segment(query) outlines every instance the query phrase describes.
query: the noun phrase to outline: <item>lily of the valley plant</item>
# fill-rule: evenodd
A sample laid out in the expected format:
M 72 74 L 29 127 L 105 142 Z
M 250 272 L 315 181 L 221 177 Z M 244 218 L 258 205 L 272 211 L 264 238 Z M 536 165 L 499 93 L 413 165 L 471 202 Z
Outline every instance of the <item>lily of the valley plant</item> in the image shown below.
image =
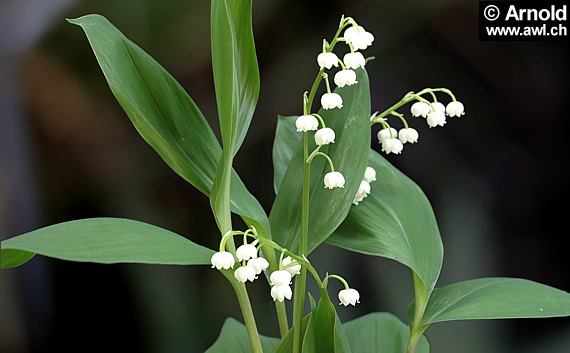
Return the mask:
M 211 265 L 213 275 L 224 275 L 237 296 L 245 325 L 228 318 L 218 339 L 207 352 L 372 352 L 380 346 L 382 352 L 398 353 L 429 352 L 429 344 L 423 333 L 433 324 L 452 320 L 570 316 L 570 294 L 526 279 L 481 278 L 435 288 L 442 264 L 443 248 L 433 211 L 421 189 L 370 147 L 371 125 L 379 124 L 377 139 L 382 153 L 401 154 L 406 146 L 419 142 L 418 131 L 411 126 L 425 123 L 434 128 L 463 119 L 464 106 L 448 88 L 428 88 L 409 92 L 386 110 L 372 113 L 366 55 L 375 37 L 353 18 L 343 16 L 333 36 L 316 45 L 316 58 L 307 57 L 307 63 L 316 59 L 314 83 L 304 92 L 298 92 L 299 104 L 297 115 L 278 117 L 273 153 L 275 201 L 268 216 L 233 169 L 233 160 L 246 136 L 258 99 L 260 84 L 251 20 L 252 0 L 212 0 L 211 25 L 212 60 L 222 146 L 194 102 L 166 70 L 100 15 L 90 15 L 69 21 L 83 28 L 110 87 L 139 133 L 174 171 L 208 197 L 219 229 L 219 247 L 210 250 L 170 231 L 134 220 L 110 218 L 85 219 L 49 226 L 2 242 L 2 269 L 20 266 L 37 254 L 65 260 L 104 263 L 142 263 L 184 265 Z M 415 293 L 410 303 L 408 325 L 388 313 L 374 313 L 342 324 L 335 313 L 338 306 L 349 307 L 370 299 L 351 279 L 312 267 L 309 254 L 324 242 L 360 253 L 393 259 L 410 268 Z M 247 290 L 248 282 L 266 281 L 268 297 L 274 299 L 281 338 L 260 336 Z M 246 226 L 239 230 L 232 222 L 232 213 L 241 216 Z M 306 284 L 310 280 L 317 283 L 320 293 L 307 293 Z M 288 313 L 283 302 L 293 300 L 293 311 Z M 430 130 L 432 139 L 442 132 Z

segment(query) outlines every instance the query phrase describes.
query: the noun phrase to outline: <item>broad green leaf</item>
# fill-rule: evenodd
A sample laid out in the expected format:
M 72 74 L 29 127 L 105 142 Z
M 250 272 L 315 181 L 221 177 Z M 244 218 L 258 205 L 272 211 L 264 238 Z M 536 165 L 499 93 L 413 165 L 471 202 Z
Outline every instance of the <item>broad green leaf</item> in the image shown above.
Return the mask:
M 138 221 L 114 218 L 94 218 L 61 223 L 43 228 L 8 239 L 1 243 L 1 269 L 20 265 L 30 259 L 33 254 L 37 254 L 63 260 L 109 264 L 118 263 L 137 263 L 183 265 L 190 265 L 209 264 L 213 251 L 202 246 L 198 245 L 183 237 L 165 229 Z
M 343 329 L 353 353 L 405 353 L 409 339 L 409 333 L 408 326 L 403 323 L 394 315 L 387 313 L 372 313 L 343 324 Z M 416 353 L 429 353 L 430 349 L 429 343 L 425 336 L 420 339 L 416 349 Z
M 275 353 L 290 353 L 293 351 L 294 333 L 293 329 L 291 328 L 282 340 L 274 352 Z M 307 326 L 310 320 L 312 313 L 310 313 L 303 318 L 302 323 L 302 333 L 306 332 Z
M 480 319 L 525 318 L 542 318 L 547 317 L 570 316 L 570 294 L 566 292 L 541 284 L 527 280 L 511 278 L 483 278 L 456 283 L 434 290 L 426 308 L 422 323 L 427 325 L 438 322 L 457 320 Z
M 209 196 L 217 171 L 217 167 L 222 155 L 222 150 L 212 130 L 197 106 L 175 79 L 156 61 L 135 44 L 128 39 L 106 19 L 99 15 L 89 15 L 68 21 L 81 27 L 85 32 L 99 64 L 114 95 L 139 133 L 144 139 L 174 171 L 203 193 Z M 269 232 L 267 216 L 258 202 L 250 193 L 234 171 L 231 171 L 231 209 L 258 227 Z
M 342 325 L 339 320 L 334 307 L 327 294 L 326 290 L 322 290 L 322 296 L 316 309 L 312 314 L 309 320 L 305 333 L 303 343 L 303 353 L 316 353 L 320 352 L 341 353 L 350 353 L 351 349 L 348 345 L 348 341 L 344 333 Z
M 231 175 L 233 158 L 245 137 L 253 115 L 259 94 L 259 74 L 252 29 L 252 0 L 212 0 L 211 23 L 212 63 L 220 126 L 224 150 L 218 168 L 212 192 L 211 203 L 219 228 L 224 232 L 232 229 L 229 205 L 229 192 L 231 185 Z
M 260 80 L 252 27 L 252 0 L 212 0 L 211 24 L 212 62 L 219 118 L 224 148 L 231 150 L 236 153 L 244 139 L 251 121 L 258 100 L 260 85 Z
M 428 200 L 420 188 L 409 178 L 402 173 L 375 151 L 371 151 L 368 164 L 377 171 L 377 181 L 371 183 L 371 194 L 357 206 L 352 206 L 349 214 L 344 222 L 328 240 L 329 243 L 355 252 L 389 258 L 397 261 L 411 268 L 425 284 L 426 298 L 433 289 L 440 272 L 443 256 L 443 248 L 434 213 Z
M 357 70 L 358 84 L 349 87 L 339 88 L 335 91 L 343 97 L 344 108 L 319 112 L 328 126 L 336 132 L 335 143 L 320 149 L 331 157 L 337 171 L 343 173 L 346 181 L 345 188 L 324 189 L 323 178 L 330 169 L 324 158 L 317 157 L 313 161 L 311 168 L 310 223 L 308 248 L 310 252 L 329 237 L 332 232 L 338 227 L 347 215 L 366 168 L 370 143 L 370 99 L 368 77 L 364 69 Z M 286 171 L 270 215 L 270 221 L 274 239 L 281 245 L 295 251 L 298 247 L 300 227 L 303 171 L 303 146 L 301 142 L 294 149 L 293 156 Z M 276 140 L 276 144 L 293 142 L 292 139 L 283 138 Z M 310 150 L 314 149 L 313 134 L 310 135 Z M 292 119 L 280 119 L 280 123 L 293 123 Z M 279 148 L 277 144 L 274 148 L 274 155 Z M 284 149 L 290 149 L 289 145 Z
M 211 347 L 206 350 L 206 353 L 251 353 L 252 350 L 246 327 L 240 322 L 232 318 L 228 318 L 224 323 L 222 329 L 218 338 Z M 281 339 L 262 336 L 260 336 L 262 347 L 264 352 L 269 353 L 274 352 Z
M 299 146 L 303 144 L 303 134 L 296 131 L 295 123 L 297 116 L 278 116 L 278 118 L 273 147 L 272 154 L 274 173 L 274 191 L 277 194 L 290 162 L 295 152 L 299 150 Z

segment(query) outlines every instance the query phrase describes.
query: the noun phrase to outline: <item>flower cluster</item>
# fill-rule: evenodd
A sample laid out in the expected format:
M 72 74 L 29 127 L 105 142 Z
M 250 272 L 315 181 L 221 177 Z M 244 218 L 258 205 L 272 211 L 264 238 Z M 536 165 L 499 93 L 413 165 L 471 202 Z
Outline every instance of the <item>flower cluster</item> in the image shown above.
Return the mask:
M 364 177 L 360 184 L 356 195 L 353 201 L 353 205 L 357 205 L 365 199 L 369 195 L 371 191 L 371 187 L 370 183 L 376 180 L 376 173 L 375 169 L 371 167 L 367 167 L 365 171 Z
M 352 18 L 342 18 L 340 23 L 339 32 L 345 28 L 343 37 L 335 37 L 330 44 L 325 40 L 323 41 L 322 52 L 317 55 L 317 63 L 320 69 L 320 75 L 317 79 L 324 78 L 327 92 L 322 95 L 320 100 L 322 109 L 326 110 L 335 109 L 342 109 L 343 105 L 342 95 L 331 91 L 329 76 L 325 71 L 340 67 L 334 76 L 334 82 L 337 87 L 351 86 L 358 83 L 355 70 L 366 66 L 366 60 L 363 54 L 356 50 L 363 50 L 371 46 L 374 40 L 374 36 L 356 23 Z M 295 123 L 297 131 L 304 133 L 315 130 L 314 140 L 317 147 L 310 156 L 307 162 L 311 162 L 314 157 L 321 156 L 328 160 L 331 171 L 324 176 L 324 187 L 328 189 L 343 188 L 345 184 L 345 179 L 342 173 L 334 170 L 334 165 L 331 159 L 324 153 L 319 151 L 321 147 L 335 142 L 335 131 L 326 126 L 324 119 L 319 115 L 310 113 L 312 103 L 305 93 L 303 106 L 304 114 L 298 117 Z M 342 61 L 333 51 L 336 42 L 345 42 L 349 48 L 349 52 L 345 54 Z M 358 199 L 362 199 L 367 195 L 361 196 L 356 195 Z
M 252 282 L 257 279 L 261 273 L 269 269 L 270 266 L 269 261 L 259 255 L 259 247 L 263 244 L 269 245 L 272 248 L 281 252 L 281 256 L 276 270 L 272 271 L 269 275 L 270 294 L 274 301 L 278 301 L 282 302 L 286 299 L 291 301 L 293 292 L 291 287 L 292 279 L 301 272 L 301 266 L 306 265 L 313 269 L 306 258 L 302 258 L 281 247 L 272 241 L 259 236 L 254 227 L 244 232 L 238 231 L 230 231 L 225 234 L 220 242 L 220 251 L 213 254 L 211 258 L 212 268 L 227 270 L 233 269 L 236 263 L 242 264 L 233 271 L 234 278 L 241 283 Z M 345 286 L 345 290 L 341 290 L 338 294 L 339 299 L 343 305 L 347 306 L 349 304 L 355 305 L 359 299 L 359 293 L 354 289 L 350 289 L 346 281 L 341 277 L 334 275 L 330 275 L 326 278 L 336 278 L 341 280 Z M 236 235 L 243 235 L 244 243 L 236 249 L 235 254 L 226 250 L 226 245 L 229 239 Z M 247 237 L 254 238 L 253 242 L 247 244 Z
M 405 143 L 416 143 L 419 137 L 419 133 L 416 129 L 409 127 L 408 123 L 403 114 L 396 111 L 400 106 L 410 102 L 415 101 L 412 105 L 410 110 L 413 117 L 421 117 L 425 118 L 429 127 L 445 126 L 446 122 L 446 117 L 459 117 L 464 115 L 464 107 L 462 103 L 456 100 L 454 95 L 449 90 L 442 88 L 437 89 L 425 89 L 418 93 L 410 92 L 398 103 L 391 108 L 380 114 L 378 112 L 371 115 L 371 123 L 382 123 L 382 129 L 377 133 L 378 140 L 382 147 L 382 151 L 388 154 L 392 153 L 397 154 L 401 153 Z M 449 95 L 453 100 L 446 106 L 436 100 L 435 92 L 443 92 Z M 390 126 L 387 120 L 388 116 L 395 116 L 403 123 L 404 127 L 398 131 Z M 433 103 L 421 96 L 425 94 L 430 94 L 433 98 Z

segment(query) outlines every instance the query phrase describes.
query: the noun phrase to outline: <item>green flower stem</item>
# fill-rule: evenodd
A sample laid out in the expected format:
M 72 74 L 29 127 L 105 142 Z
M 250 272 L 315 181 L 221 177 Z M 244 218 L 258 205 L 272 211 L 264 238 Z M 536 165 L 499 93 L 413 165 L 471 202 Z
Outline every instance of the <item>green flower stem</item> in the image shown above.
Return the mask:
M 315 113 L 311 114 L 311 115 L 317 118 L 320 122 L 322 128 L 326 128 L 326 123 L 325 125 L 324 119 L 318 114 Z
M 391 115 L 398 117 L 402 122 L 405 128 L 408 129 L 409 127 L 409 126 L 406 120 L 403 115 L 404 114 L 399 113 L 394 111 L 394 112 L 391 113 Z
M 415 298 L 414 309 L 414 313 L 413 320 L 410 324 L 410 339 L 408 344 L 407 353 L 415 353 L 416 347 L 418 342 L 422 335 L 428 327 L 428 325 L 421 325 L 422 320 L 428 301 L 428 297 L 425 286 L 423 282 L 417 275 L 414 271 L 413 273 L 413 278 Z
M 302 202 L 301 229 L 299 250 L 300 256 L 306 256 L 308 248 L 309 211 L 310 191 L 310 165 L 307 161 L 308 155 L 308 133 L 303 133 L 304 173 L 303 179 Z M 306 266 L 302 266 L 299 274 L 295 282 L 293 317 L 293 328 L 294 332 L 293 353 L 300 353 L 302 350 L 302 320 L 304 312 L 306 281 L 306 274 L 307 270 Z
M 275 252 L 273 247 L 265 243 L 268 239 L 260 236 L 259 238 L 264 256 L 269 263 L 269 268 L 270 272 L 278 270 L 281 262 L 277 262 Z M 288 332 L 289 327 L 285 303 L 276 301 L 276 309 L 277 315 L 280 334 L 283 339 Z
M 328 161 L 331 173 L 335 171 L 333 162 L 332 161 L 328 155 L 322 152 L 315 150 L 315 152 L 314 152 L 307 158 L 306 163 L 311 164 L 312 160 L 317 156 L 319 156 L 323 157 Z
M 327 282 L 329 278 L 337 279 L 338 280 L 344 285 L 345 289 L 350 289 L 350 288 L 347 281 L 343 278 L 341 276 L 335 275 L 327 275 L 325 278 L 325 282 Z

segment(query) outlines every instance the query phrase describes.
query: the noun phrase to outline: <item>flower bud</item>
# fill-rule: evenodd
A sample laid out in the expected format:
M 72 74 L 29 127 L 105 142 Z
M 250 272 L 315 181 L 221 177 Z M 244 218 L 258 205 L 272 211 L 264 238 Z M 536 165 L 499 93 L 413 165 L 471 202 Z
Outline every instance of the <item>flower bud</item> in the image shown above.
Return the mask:
M 411 107 L 411 112 L 412 116 L 416 117 L 420 117 L 426 118 L 431 110 L 430 105 L 424 102 L 415 102 Z
M 234 256 L 229 252 L 224 251 L 220 252 L 217 252 L 212 255 L 211 260 L 212 268 L 217 268 L 218 270 L 222 269 L 222 268 L 227 270 L 228 269 L 233 267 L 235 263 L 235 261 Z
M 321 104 L 323 108 L 323 109 L 327 110 L 336 108 L 340 108 L 339 109 L 343 107 L 343 102 L 342 98 L 339 94 L 335 93 L 326 93 L 322 95 L 321 100 Z
M 402 152 L 403 148 L 403 144 L 399 139 L 395 138 L 391 138 L 384 140 L 382 143 L 382 151 L 388 154 L 390 153 L 399 154 Z
M 366 181 L 369 183 L 377 180 L 376 177 L 376 173 L 375 169 L 371 167 L 367 167 L 365 171 L 364 177 L 364 181 Z
M 448 116 L 453 117 L 459 117 L 465 114 L 464 109 L 464 107 L 462 103 L 457 101 L 453 101 L 448 104 L 446 108 L 446 112 Z
M 314 116 L 310 115 L 302 115 L 297 118 L 295 123 L 296 125 L 296 131 L 299 132 L 305 132 L 310 131 L 317 130 L 319 125 L 318 121 Z
M 291 282 L 292 277 L 290 273 L 288 271 L 284 270 L 279 270 L 271 273 L 270 278 L 270 284 L 276 286 L 289 285 Z
M 356 195 L 353 201 L 353 204 L 358 205 L 365 198 L 369 195 L 371 191 L 371 187 L 369 183 L 365 180 L 362 180 Z
M 350 86 L 355 84 L 359 82 L 356 79 L 356 72 L 350 69 L 345 69 L 340 71 L 339 71 L 335 74 L 334 79 L 335 84 L 339 87 Z
M 446 123 L 446 118 L 444 113 L 440 111 L 433 111 L 429 113 L 427 118 L 427 122 L 430 128 L 432 128 L 438 126 L 444 126 Z
M 436 112 L 438 112 L 445 113 L 446 107 L 440 102 L 433 102 L 435 103 L 431 103 L 431 105 Z
M 381 144 L 386 140 L 392 138 L 396 138 L 398 134 L 396 129 L 392 128 L 385 128 L 381 130 L 380 130 L 377 135 L 380 144 Z
M 339 172 L 330 172 L 324 175 L 324 182 L 325 188 L 332 189 L 336 187 L 340 188 L 344 188 L 345 180 L 343 175 Z
M 398 137 L 399 139 L 402 143 L 416 143 L 418 140 L 419 135 L 417 131 L 418 130 L 416 130 L 412 128 L 404 128 L 399 131 Z
M 325 53 L 320 53 L 317 57 L 317 61 L 320 68 L 321 69 L 325 68 L 327 69 L 331 69 L 334 65 L 334 67 L 338 67 L 338 62 L 339 60 L 335 53 L 329 52 L 323 52 Z
M 247 266 L 250 267 L 254 269 L 256 274 L 260 274 L 261 272 L 265 270 L 269 267 L 269 263 L 266 259 L 262 257 L 257 257 L 259 258 L 253 258 L 249 260 L 248 259 Z
M 250 259 L 251 258 L 256 258 L 258 257 L 257 252 L 257 248 L 253 245 L 249 244 L 245 244 L 240 246 L 239 246 L 236 251 L 236 256 L 239 262 L 240 261 L 246 261 Z
M 247 282 L 248 280 L 252 282 L 257 278 L 255 269 L 253 267 L 247 266 L 242 266 L 240 267 L 234 271 L 234 277 L 239 281 L 243 283 Z
M 344 55 L 343 61 L 346 67 L 346 68 L 353 69 L 357 69 L 360 67 L 364 68 L 366 61 L 363 55 L 359 52 L 355 52 L 353 53 L 348 53 Z
M 301 264 L 298 263 L 297 260 L 292 259 L 289 255 L 282 260 L 282 267 L 292 275 L 290 276 L 294 276 L 300 273 L 301 268 Z M 291 264 L 294 264 L 288 267 L 287 266 Z
M 316 145 L 321 146 L 336 142 L 335 141 L 335 133 L 333 129 L 329 128 L 323 128 L 321 129 L 320 129 L 316 132 L 314 137 Z
M 374 37 L 371 33 L 366 31 L 362 26 L 354 27 L 356 26 L 352 26 L 346 29 L 343 36 L 346 42 L 351 44 L 354 49 L 359 50 L 363 50 L 372 45 L 373 40 L 374 42 Z
M 278 285 L 271 287 L 271 295 L 274 301 L 278 301 L 283 302 L 285 298 L 286 299 L 290 300 L 292 297 L 292 291 L 290 286 L 288 285 L 282 285 L 276 286 Z
M 360 295 L 358 291 L 356 289 L 350 288 L 351 289 L 347 289 L 341 290 L 338 294 L 338 299 L 340 300 L 340 304 L 344 305 L 345 307 L 349 305 L 350 304 L 354 306 L 358 303 L 359 303 Z

